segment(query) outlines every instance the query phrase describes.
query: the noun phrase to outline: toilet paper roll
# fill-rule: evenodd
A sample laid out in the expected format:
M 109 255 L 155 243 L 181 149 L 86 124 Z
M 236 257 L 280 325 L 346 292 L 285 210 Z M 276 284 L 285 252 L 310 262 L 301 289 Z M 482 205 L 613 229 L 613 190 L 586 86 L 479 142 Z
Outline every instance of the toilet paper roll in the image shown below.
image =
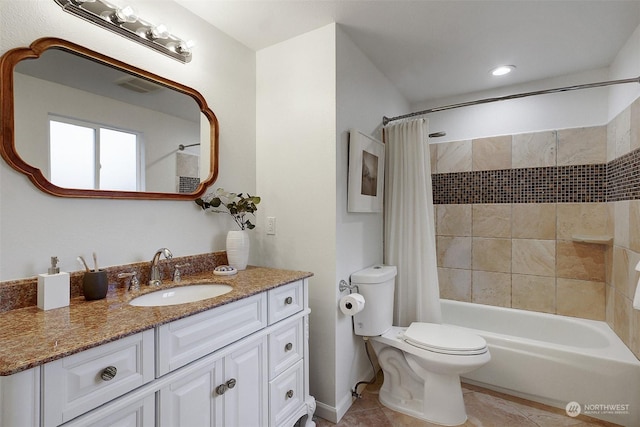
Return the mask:
M 341 298 L 339 303 L 340 309 L 345 315 L 352 316 L 361 311 L 362 311 L 365 305 L 365 301 L 364 297 L 360 294 L 356 293 L 352 293 Z

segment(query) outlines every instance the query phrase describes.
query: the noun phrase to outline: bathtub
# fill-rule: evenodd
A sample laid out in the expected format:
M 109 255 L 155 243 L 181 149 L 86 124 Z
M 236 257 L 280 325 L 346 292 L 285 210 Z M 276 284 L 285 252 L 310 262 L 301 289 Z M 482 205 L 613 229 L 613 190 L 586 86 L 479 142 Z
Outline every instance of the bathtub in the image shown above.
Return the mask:
M 508 394 L 564 409 L 572 402 L 580 404 L 580 413 L 626 426 L 640 427 L 640 362 L 605 322 L 595 321 L 528 311 L 447 300 L 441 301 L 443 323 L 456 326 L 480 335 L 488 342 L 492 360 L 486 365 L 463 377 L 463 381 Z

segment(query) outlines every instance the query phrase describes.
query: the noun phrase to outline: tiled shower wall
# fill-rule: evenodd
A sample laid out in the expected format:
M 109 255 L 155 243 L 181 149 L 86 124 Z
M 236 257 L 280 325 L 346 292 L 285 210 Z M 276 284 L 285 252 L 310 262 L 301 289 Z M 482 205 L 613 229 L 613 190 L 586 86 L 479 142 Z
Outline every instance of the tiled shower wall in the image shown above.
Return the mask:
M 640 274 L 634 269 L 640 260 L 640 98 L 609 123 L 607 136 L 608 183 L 608 216 L 614 238 L 613 246 L 607 248 L 606 259 L 607 270 L 606 307 L 606 320 L 622 340 L 629 346 L 636 356 L 640 359 L 640 311 L 632 309 L 632 301 Z
M 633 270 L 640 257 L 640 104 L 639 98 L 607 126 L 519 134 L 431 145 L 434 198 L 436 205 L 436 237 L 441 297 L 446 298 L 607 321 L 636 355 L 640 357 L 640 312 L 631 309 L 631 302 L 639 274 Z

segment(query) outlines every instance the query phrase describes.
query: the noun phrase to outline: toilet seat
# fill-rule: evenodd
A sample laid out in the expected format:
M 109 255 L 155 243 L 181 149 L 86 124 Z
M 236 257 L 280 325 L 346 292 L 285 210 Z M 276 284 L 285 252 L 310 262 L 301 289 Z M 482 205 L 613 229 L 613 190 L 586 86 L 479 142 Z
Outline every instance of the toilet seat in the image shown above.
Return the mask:
M 488 351 L 486 341 L 481 337 L 447 325 L 418 322 L 413 322 L 405 331 L 402 338 L 406 343 L 419 348 L 437 353 L 455 355 L 475 355 L 484 353 Z

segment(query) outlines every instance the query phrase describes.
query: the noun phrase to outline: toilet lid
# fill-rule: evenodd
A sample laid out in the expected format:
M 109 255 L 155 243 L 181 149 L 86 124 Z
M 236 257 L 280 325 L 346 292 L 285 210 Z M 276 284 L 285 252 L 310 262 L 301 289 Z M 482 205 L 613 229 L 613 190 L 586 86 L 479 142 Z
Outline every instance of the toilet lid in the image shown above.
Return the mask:
M 478 335 L 472 334 L 450 326 L 430 323 L 414 322 L 407 329 L 404 333 L 404 340 L 411 345 L 431 351 L 446 354 L 480 354 L 487 351 L 486 342 L 483 338 Z

